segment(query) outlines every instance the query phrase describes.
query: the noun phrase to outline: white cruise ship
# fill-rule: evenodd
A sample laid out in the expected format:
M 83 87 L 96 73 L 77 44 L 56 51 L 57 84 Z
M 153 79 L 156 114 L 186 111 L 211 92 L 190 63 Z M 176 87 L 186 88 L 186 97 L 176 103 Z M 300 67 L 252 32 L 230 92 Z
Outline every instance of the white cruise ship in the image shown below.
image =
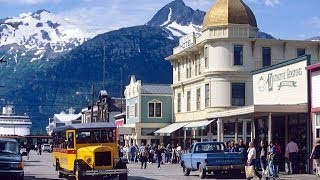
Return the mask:
M 16 115 L 14 111 L 14 106 L 12 105 L 6 105 L 2 110 L 2 114 L 0 114 L 0 136 L 5 136 L 12 135 L 23 136 L 30 135 L 30 130 L 32 123 L 29 116 L 25 115 Z

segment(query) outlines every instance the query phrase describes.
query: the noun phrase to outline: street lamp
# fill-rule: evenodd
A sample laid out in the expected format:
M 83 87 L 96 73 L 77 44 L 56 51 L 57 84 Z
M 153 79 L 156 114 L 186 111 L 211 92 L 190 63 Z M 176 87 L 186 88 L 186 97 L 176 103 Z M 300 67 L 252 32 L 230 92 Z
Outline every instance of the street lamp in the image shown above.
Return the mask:
M 94 86 L 92 83 L 91 92 L 76 92 L 76 95 L 91 95 L 91 115 L 90 124 L 92 122 L 93 118 L 93 108 L 94 94 Z

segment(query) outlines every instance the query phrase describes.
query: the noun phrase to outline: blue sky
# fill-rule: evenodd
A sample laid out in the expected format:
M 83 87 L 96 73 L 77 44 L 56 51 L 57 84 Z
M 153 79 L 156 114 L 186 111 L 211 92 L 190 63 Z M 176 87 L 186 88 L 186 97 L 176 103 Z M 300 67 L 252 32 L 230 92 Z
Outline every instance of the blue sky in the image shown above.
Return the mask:
M 106 26 L 111 29 L 117 29 L 121 27 L 125 27 L 144 24 L 162 7 L 172 0 L 0 0 L 1 7 L 0 18 L 4 18 L 10 16 L 17 16 L 22 13 L 29 12 L 33 12 L 40 9 L 45 9 L 51 12 L 86 24 L 98 26 Z M 304 39 L 315 36 L 320 36 L 320 0 L 244 0 L 254 13 L 260 30 L 271 34 L 277 38 L 284 39 Z M 216 0 L 183 0 L 186 4 L 194 9 L 198 9 L 207 11 Z

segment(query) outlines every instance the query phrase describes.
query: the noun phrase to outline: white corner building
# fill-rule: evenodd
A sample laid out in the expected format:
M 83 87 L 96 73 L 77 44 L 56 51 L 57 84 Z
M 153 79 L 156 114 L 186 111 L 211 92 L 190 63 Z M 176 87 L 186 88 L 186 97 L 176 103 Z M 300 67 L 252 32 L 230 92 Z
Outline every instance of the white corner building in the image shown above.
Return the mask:
M 252 140 L 254 126 L 254 122 L 249 118 L 227 118 L 223 119 L 210 117 L 210 113 L 224 111 L 245 106 L 253 105 L 253 82 L 251 72 L 258 69 L 272 65 L 307 54 L 311 54 L 311 64 L 319 62 L 320 56 L 320 42 L 312 41 L 269 39 L 258 38 L 258 26 L 254 14 L 246 4 L 241 0 L 217 0 L 209 10 L 204 19 L 202 29 L 202 35 L 196 37 L 194 33 L 185 36 L 180 38 L 179 45 L 173 49 L 173 54 L 166 58 L 173 65 L 173 82 L 172 86 L 174 94 L 174 123 L 188 122 L 189 123 L 179 128 L 186 130 L 184 134 L 180 132 L 176 133 L 171 130 L 167 131 L 171 134 L 173 140 L 183 143 L 185 139 L 188 147 L 193 141 L 207 140 L 209 131 L 213 139 L 223 141 L 243 138 L 245 142 Z

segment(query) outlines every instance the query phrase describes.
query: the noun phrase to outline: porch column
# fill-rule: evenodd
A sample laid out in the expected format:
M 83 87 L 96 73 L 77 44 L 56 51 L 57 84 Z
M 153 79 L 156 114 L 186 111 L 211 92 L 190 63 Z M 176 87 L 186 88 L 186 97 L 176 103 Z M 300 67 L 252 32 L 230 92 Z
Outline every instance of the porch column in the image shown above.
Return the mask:
M 223 123 L 222 119 L 218 119 L 217 122 L 217 141 L 219 142 L 223 142 Z
M 269 113 L 268 118 L 268 143 L 269 145 L 272 140 L 272 113 Z
M 285 115 L 285 145 L 287 145 L 289 141 L 288 132 L 288 115 Z
M 184 127 L 184 150 L 186 150 L 186 131 L 187 131 Z
M 255 131 L 254 120 L 252 117 L 251 122 L 251 142 L 254 142 L 255 136 Z
M 246 145 L 247 139 L 247 133 L 248 135 L 247 128 L 247 120 L 243 120 L 243 127 L 242 125 L 243 133 L 243 141 Z
M 238 119 L 236 119 L 235 122 L 235 142 L 238 142 Z

